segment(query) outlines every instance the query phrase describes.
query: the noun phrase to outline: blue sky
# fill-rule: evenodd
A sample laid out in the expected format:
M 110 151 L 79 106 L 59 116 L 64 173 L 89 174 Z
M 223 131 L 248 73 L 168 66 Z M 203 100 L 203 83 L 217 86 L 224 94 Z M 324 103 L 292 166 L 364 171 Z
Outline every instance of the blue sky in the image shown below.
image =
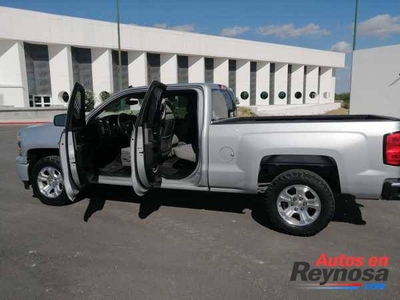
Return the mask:
M 163 27 L 209 34 L 220 35 L 289 45 L 348 52 L 352 39 L 352 25 L 354 14 L 354 0 L 281 0 L 277 1 L 261 0 L 251 0 L 239 1 L 225 0 L 211 1 L 207 0 L 197 1 L 178 0 L 162 1 L 158 0 L 144 1 L 121 0 L 121 19 L 123 23 Z M 359 0 L 359 33 L 357 39 L 357 49 L 396 44 L 400 44 L 400 0 Z M 116 17 L 115 0 L 110 0 L 73 0 L 63 1 L 37 0 L 33 1 L 11 0 L 0 0 L 0 5 L 65 15 L 109 21 L 115 21 Z M 340 70 L 338 74 L 337 92 L 348 91 L 349 75 L 349 70 Z M 347 53 L 347 63 L 350 64 L 350 55 Z

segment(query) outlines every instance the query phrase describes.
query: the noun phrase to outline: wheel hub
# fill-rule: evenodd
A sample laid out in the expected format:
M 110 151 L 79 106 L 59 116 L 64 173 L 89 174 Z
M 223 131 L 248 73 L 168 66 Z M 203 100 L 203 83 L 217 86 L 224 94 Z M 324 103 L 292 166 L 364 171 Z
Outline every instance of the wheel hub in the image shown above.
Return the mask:
M 61 172 L 55 168 L 51 166 L 46 166 L 39 171 L 37 181 L 40 193 L 49 198 L 55 198 L 59 196 L 62 192 L 64 187 L 63 186 L 63 178 Z
M 277 207 L 279 214 L 283 220 L 287 223 L 291 225 L 299 226 L 303 226 L 308 225 L 314 222 L 318 217 L 320 213 L 321 209 L 321 202 L 319 197 L 315 191 L 310 187 L 306 185 L 297 184 L 299 185 L 292 185 L 282 190 L 278 197 L 277 202 Z

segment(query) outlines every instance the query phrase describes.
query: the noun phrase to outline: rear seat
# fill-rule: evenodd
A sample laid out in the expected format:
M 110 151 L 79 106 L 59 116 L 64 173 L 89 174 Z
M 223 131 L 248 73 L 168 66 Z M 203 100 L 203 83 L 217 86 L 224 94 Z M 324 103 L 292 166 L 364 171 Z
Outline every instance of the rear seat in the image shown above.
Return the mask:
M 173 148 L 171 153 L 180 159 L 189 161 L 196 162 L 196 155 L 194 151 L 193 150 L 192 144 L 187 144 L 179 141 L 175 134 L 172 140 L 172 144 Z M 131 147 L 121 148 L 121 161 L 123 166 L 131 166 Z

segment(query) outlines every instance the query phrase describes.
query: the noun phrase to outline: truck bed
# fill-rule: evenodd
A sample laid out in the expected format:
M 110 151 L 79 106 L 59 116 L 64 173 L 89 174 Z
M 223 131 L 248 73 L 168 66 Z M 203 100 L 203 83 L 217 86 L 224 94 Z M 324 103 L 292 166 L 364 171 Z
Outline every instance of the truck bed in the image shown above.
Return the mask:
M 213 121 L 213 124 L 245 124 L 261 122 L 264 123 L 293 122 L 300 122 L 298 123 L 311 122 L 372 122 L 395 121 L 400 121 L 398 118 L 375 115 L 310 115 L 306 116 L 269 116 L 247 117 L 232 118 Z

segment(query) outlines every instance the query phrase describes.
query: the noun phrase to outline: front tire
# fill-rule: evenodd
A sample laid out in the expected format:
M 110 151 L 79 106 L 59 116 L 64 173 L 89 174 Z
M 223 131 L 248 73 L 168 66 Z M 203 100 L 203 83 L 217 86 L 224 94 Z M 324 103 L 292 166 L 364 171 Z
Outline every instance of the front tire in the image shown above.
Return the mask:
M 315 173 L 307 170 L 299 169 L 293 169 L 280 174 L 271 182 L 266 191 L 266 207 L 269 220 L 273 226 L 280 231 L 291 235 L 302 236 L 311 236 L 317 234 L 325 228 L 333 218 L 335 207 L 335 203 L 333 194 L 329 186 L 324 179 Z
M 59 156 L 47 156 L 37 161 L 33 167 L 32 171 L 31 176 L 32 187 L 35 195 L 39 198 L 41 202 L 47 205 L 60 206 L 68 204 L 69 200 L 65 192 L 62 170 Z

